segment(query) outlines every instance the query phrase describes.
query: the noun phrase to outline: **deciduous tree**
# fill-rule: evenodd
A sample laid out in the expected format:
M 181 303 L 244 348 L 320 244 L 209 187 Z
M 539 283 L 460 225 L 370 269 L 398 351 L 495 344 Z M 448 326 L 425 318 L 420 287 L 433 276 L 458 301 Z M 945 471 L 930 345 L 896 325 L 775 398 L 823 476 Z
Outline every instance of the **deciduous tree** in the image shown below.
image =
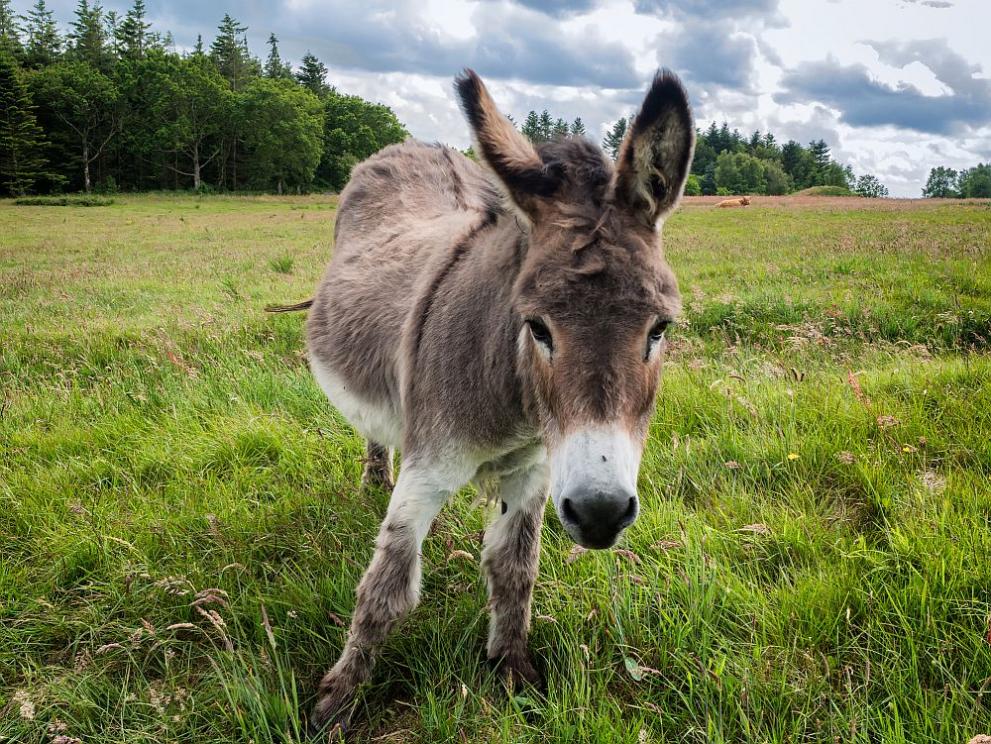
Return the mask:
M 338 190 L 346 184 L 353 166 L 385 146 L 403 141 L 410 135 L 389 107 L 370 102 L 359 97 L 331 91 L 324 100 L 325 123 L 323 153 L 317 174 L 319 181 Z
M 991 198 L 991 163 L 986 163 L 961 171 L 958 180 L 958 187 L 961 196 L 965 198 Z
M 888 189 L 877 177 L 872 174 L 867 174 L 860 176 L 857 180 L 855 191 L 861 196 L 868 198 L 879 198 L 888 196 Z
M 958 174 L 956 170 L 940 166 L 931 169 L 926 183 L 922 192 L 923 197 L 932 198 L 950 198 L 958 196 L 957 184 L 958 178 Z
M 202 170 L 222 152 L 219 137 L 224 123 L 233 114 L 233 95 L 214 64 L 204 56 L 191 55 L 174 61 L 160 89 L 152 112 L 159 125 L 157 135 L 162 150 L 181 155 L 188 163 L 188 171 L 173 165 L 168 166 L 180 174 L 191 177 L 194 190 L 202 186 Z
M 66 137 L 75 141 L 83 172 L 83 188 L 88 192 L 92 190 L 91 164 L 99 158 L 108 144 L 119 131 L 119 120 L 117 109 L 118 90 L 112 81 L 89 64 L 81 61 L 65 61 L 45 68 L 32 77 L 32 85 L 37 101 L 46 107 L 52 116 L 64 125 Z
M 309 91 L 287 80 L 257 78 L 249 84 L 241 100 L 241 117 L 251 125 L 245 127 L 245 146 L 249 150 L 252 170 L 260 185 L 275 186 L 279 194 L 287 187 L 307 187 L 311 184 L 322 154 L 323 110 L 319 98 Z

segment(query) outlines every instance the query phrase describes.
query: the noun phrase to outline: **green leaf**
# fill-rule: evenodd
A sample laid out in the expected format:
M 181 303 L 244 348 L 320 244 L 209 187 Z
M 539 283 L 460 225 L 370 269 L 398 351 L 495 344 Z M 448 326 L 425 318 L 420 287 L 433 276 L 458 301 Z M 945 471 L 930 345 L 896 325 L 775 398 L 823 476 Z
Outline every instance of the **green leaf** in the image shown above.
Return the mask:
M 628 656 L 624 656 L 624 664 L 629 675 L 637 682 L 642 681 L 644 674 L 642 668 L 636 660 Z

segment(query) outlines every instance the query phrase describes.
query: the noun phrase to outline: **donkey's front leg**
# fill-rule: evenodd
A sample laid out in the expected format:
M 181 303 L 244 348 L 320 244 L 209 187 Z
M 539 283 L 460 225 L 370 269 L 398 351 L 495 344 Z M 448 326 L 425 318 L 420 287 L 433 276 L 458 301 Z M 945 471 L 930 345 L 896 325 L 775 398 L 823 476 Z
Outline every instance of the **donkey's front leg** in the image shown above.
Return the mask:
M 537 576 L 540 542 L 540 532 L 547 495 L 548 475 L 546 463 L 541 462 L 504 478 L 500 485 L 500 514 L 485 532 L 482 564 L 489 586 L 490 627 L 488 645 L 488 659 L 497 666 L 509 684 L 527 683 L 539 684 L 542 678 L 532 662 L 527 646 L 532 590 Z
M 432 521 L 450 493 L 460 485 L 441 475 L 440 471 L 408 464 L 401 473 L 391 499 L 387 514 L 381 525 L 373 558 L 358 587 L 356 604 L 347 641 L 338 661 L 321 681 L 318 698 L 310 722 L 319 730 L 332 722 L 345 723 L 358 686 L 369 679 L 375 657 L 395 623 L 414 608 L 418 601 L 421 575 L 419 550 Z

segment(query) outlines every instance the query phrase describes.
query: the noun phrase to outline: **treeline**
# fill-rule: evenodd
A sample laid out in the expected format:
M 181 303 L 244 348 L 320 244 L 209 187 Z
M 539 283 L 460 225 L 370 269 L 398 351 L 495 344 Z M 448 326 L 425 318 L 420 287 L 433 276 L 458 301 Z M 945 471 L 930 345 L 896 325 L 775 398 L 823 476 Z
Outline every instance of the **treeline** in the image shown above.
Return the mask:
M 853 169 L 832 159 L 828 144 L 821 139 L 804 146 L 792 139 L 781 146 L 772 133 L 755 131 L 748 139 L 724 122 L 719 126 L 714 122 L 705 130 L 698 130 L 694 159 L 686 189 L 687 195 L 786 194 L 812 187 L 835 187 L 839 193 L 850 192 L 869 197 L 888 196 L 888 189 L 874 176 L 868 173 L 856 178 Z M 586 134 L 580 116 L 570 124 L 544 110 L 541 114 L 531 110 L 519 130 L 536 143 L 562 135 Z M 602 148 L 615 159 L 628 125 L 628 119 L 624 117 L 614 123 L 602 141 Z
M 309 52 L 296 71 L 280 57 L 276 35 L 270 34 L 265 62 L 251 55 L 243 26 L 226 14 L 208 48 L 200 37 L 193 51 L 177 53 L 172 37 L 150 28 L 143 0 L 137 0 L 123 17 L 87 0 L 80 0 L 67 33 L 61 31 L 43 0 L 22 17 L 14 13 L 10 0 L 0 0 L 0 195 L 85 190 L 209 189 L 296 190 L 343 187 L 354 165 L 384 146 L 407 138 L 408 132 L 390 108 L 339 92 L 327 82 L 327 68 Z
M 991 198 L 991 162 L 960 171 L 942 166 L 932 168 L 922 192 L 923 197 L 932 198 Z

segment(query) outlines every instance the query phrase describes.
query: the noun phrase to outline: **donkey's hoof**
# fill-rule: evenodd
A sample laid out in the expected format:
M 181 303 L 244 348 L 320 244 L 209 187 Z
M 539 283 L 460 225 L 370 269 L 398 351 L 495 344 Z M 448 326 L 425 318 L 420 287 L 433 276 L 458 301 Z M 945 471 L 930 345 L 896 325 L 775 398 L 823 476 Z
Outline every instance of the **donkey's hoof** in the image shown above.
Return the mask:
M 534 664 L 532 659 L 528 653 L 510 654 L 498 657 L 489 657 L 488 662 L 497 672 L 505 685 L 515 692 L 527 686 L 543 691 L 545 687 L 544 677 Z
M 389 494 L 391 494 L 394 488 L 394 483 L 392 477 L 377 471 L 370 471 L 366 469 L 362 477 L 361 483 L 362 488 L 379 490 Z
M 318 737 L 315 741 L 337 743 L 345 740 L 355 697 L 355 687 L 340 675 L 330 672 L 325 676 L 320 685 L 319 692 L 320 696 L 315 704 L 309 719 L 307 734 L 311 737 Z
M 310 741 L 331 744 L 339 744 L 347 741 L 347 732 L 349 721 L 349 716 L 342 712 L 339 707 L 325 697 L 317 702 L 307 722 L 306 735 Z
M 348 742 L 346 725 L 341 721 L 337 721 L 332 724 L 317 726 L 311 716 L 306 729 L 306 737 L 308 741 L 315 742 L 322 744 L 340 744 Z

